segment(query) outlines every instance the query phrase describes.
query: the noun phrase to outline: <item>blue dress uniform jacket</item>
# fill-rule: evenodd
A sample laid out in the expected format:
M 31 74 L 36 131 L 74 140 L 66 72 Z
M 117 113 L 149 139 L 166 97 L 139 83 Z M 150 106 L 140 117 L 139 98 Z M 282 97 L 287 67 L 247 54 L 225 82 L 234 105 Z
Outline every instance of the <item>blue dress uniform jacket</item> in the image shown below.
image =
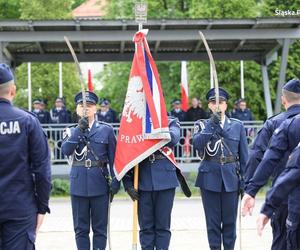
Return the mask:
M 15 107 L 6 99 L 0 99 L 0 166 L 0 249 L 22 249 L 31 250 L 35 249 L 36 223 L 37 213 L 44 214 L 49 211 L 48 203 L 50 194 L 51 186 L 50 154 L 46 137 L 36 117 L 31 113 L 19 109 Z
M 108 123 L 112 123 L 116 122 L 114 116 L 113 112 L 109 110 L 110 111 L 108 111 L 104 114 L 102 114 L 99 110 L 97 113 L 97 119 L 98 121 L 102 121 Z
M 201 161 L 195 186 L 200 187 L 201 191 L 202 200 L 206 218 L 207 232 L 209 244 L 211 249 L 221 249 L 222 242 L 225 250 L 230 250 L 234 249 L 236 237 L 236 218 L 237 214 L 239 190 L 243 185 L 239 179 L 238 172 L 243 176 L 248 155 L 248 148 L 244 126 L 239 120 L 225 117 L 223 130 L 219 124 L 212 123 L 211 120 L 201 120 L 196 122 L 193 140 L 193 144 L 199 155 L 202 160 Z
M 92 162 L 96 160 L 93 154 L 95 153 L 99 160 L 108 163 L 110 168 L 110 173 L 113 180 L 112 184 L 114 184 L 118 190 L 119 184 L 116 180 L 113 168 L 114 157 L 116 144 L 116 140 L 113 129 L 111 126 L 105 123 L 95 121 L 90 131 L 83 133 L 76 127 L 71 127 L 69 133 L 62 143 L 62 150 L 65 155 L 73 157 L 73 163 L 76 158 L 75 153 L 79 154 L 77 161 L 81 159 L 82 166 L 71 167 L 70 176 L 70 194 L 78 196 L 89 197 L 102 195 L 108 193 L 108 184 L 106 179 L 109 175 L 108 169 L 105 167 L 93 167 L 89 168 L 85 167 L 85 160 L 89 158 Z M 88 142 L 90 149 L 92 147 L 93 153 L 85 146 Z M 83 156 L 86 152 L 86 157 Z
M 249 153 L 249 159 L 246 165 L 245 184 L 247 185 L 250 180 L 253 176 L 258 166 L 262 159 L 265 152 L 270 144 L 270 140 L 275 130 L 287 119 L 291 118 L 296 115 L 300 113 L 300 105 L 293 105 L 286 110 L 288 111 L 283 112 L 268 119 L 258 133 L 252 146 Z M 276 174 L 274 177 L 276 178 Z
M 47 124 L 51 123 L 51 119 L 50 114 L 48 111 L 41 110 L 43 111 L 35 112 L 33 110 L 33 113 L 35 113 L 37 117 L 41 124 Z
M 286 222 L 286 227 L 287 235 L 286 240 L 288 250 L 299 250 L 300 248 L 299 242 L 300 228 L 300 185 L 299 187 L 300 179 L 300 144 L 295 148 L 289 158 L 286 168 L 280 175 L 277 179 L 274 185 L 267 195 L 265 204 L 263 206 L 261 212 L 266 215 L 270 218 L 273 214 L 285 201 L 288 196 L 288 214 Z
M 253 197 L 256 195 L 260 188 L 266 184 L 269 178 L 274 172 L 280 173 L 282 172 L 290 154 L 297 145 L 300 140 L 300 115 L 298 114 L 292 118 L 287 120 L 281 124 L 279 128 L 276 129 L 271 139 L 271 142 L 269 147 L 265 153 L 263 158 L 256 171 L 253 177 L 249 182 L 245 190 L 245 192 Z
M 248 108 L 243 111 L 240 109 L 238 109 L 234 112 L 232 112 L 232 118 L 239 119 L 237 120 L 244 121 L 252 121 L 253 119 L 252 113 L 250 109 L 249 110 Z
M 25 218 L 34 214 L 39 213 L 44 214 L 49 211 L 48 204 L 51 186 L 50 154 L 46 136 L 43 131 L 37 118 L 32 114 L 15 107 L 6 99 L 0 99 L 0 167 L 0 221 L 4 220 Z
M 296 115 L 300 113 L 300 105 L 294 105 L 289 107 L 286 112 L 283 112 L 268 119 L 265 123 L 263 127 L 258 133 L 256 138 L 250 151 L 250 156 L 246 166 L 245 182 L 246 187 L 253 176 L 260 162 L 261 162 L 265 152 L 270 144 L 271 138 L 275 130 L 287 119 L 289 119 Z M 273 236 L 273 240 L 271 249 L 274 250 L 282 249 L 286 249 L 286 229 L 287 207 L 287 202 L 286 200 L 282 202 L 281 206 L 277 208 L 272 215 L 271 222 Z M 284 167 L 286 159 L 284 158 L 276 164 L 282 165 L 276 169 L 272 174 L 274 179 L 273 184 L 280 173 Z
M 169 115 L 173 117 L 176 117 L 181 123 L 181 121 L 185 121 L 186 119 L 186 112 L 185 112 L 181 110 L 178 112 L 174 111 L 176 110 L 171 110 Z
M 50 110 L 51 122 L 54 123 L 63 124 L 72 122 L 71 121 L 71 114 L 64 108 L 63 108 L 59 111 L 55 108 L 54 108 Z
M 238 158 L 241 174 L 242 175 L 244 174 L 246 162 L 248 157 L 248 147 L 244 127 L 242 123 L 238 120 L 226 117 L 223 130 L 219 125 L 212 124 L 210 120 L 200 120 L 195 123 L 195 133 L 193 139 L 193 146 L 198 152 L 200 158 L 206 157 L 208 151 L 207 146 L 211 149 L 216 148 L 219 144 L 220 139 L 223 138 L 234 156 Z M 239 182 L 237 174 L 237 167 L 236 163 L 228 163 L 222 167 L 218 162 L 208 161 L 204 158 L 200 165 L 196 182 L 196 186 L 204 189 L 216 192 L 222 192 L 222 185 L 224 185 L 226 192 L 231 192 L 239 190 Z M 230 156 L 230 152 L 224 147 L 224 156 Z M 221 157 L 221 148 L 218 149 L 215 157 Z

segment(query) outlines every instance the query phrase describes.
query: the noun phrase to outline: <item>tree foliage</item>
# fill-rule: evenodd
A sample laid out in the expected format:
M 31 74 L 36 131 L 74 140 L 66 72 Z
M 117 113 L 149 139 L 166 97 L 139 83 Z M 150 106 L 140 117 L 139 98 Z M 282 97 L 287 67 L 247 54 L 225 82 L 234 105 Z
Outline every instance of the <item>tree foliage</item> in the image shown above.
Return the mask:
M 41 19 L 59 19 L 71 17 L 71 12 L 72 8 L 73 0 L 20 0 L 21 18 L 22 19 L 40 20 Z
M 18 0 L 9 0 L 11 1 L 5 0 L 0 0 L 0 19 L 18 19 L 20 16 L 20 1 Z

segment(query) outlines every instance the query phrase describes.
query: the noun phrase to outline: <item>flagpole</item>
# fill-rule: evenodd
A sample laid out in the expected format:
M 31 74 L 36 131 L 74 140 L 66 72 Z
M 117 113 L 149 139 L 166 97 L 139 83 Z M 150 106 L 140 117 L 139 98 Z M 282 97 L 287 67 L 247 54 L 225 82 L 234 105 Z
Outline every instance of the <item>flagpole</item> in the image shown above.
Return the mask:
M 140 32 L 143 28 L 143 24 L 147 21 L 147 3 L 146 3 L 142 0 L 140 2 L 136 2 L 135 5 L 135 20 L 138 24 L 138 29 Z M 133 206 L 133 226 L 132 233 L 133 231 L 132 240 L 132 250 L 137 250 L 138 234 L 138 202 L 139 201 L 135 200 Z M 138 190 L 138 186 L 139 178 L 138 180 L 139 174 L 139 168 L 137 164 L 134 168 L 134 189 Z
M 133 206 L 133 230 L 132 242 L 133 240 L 132 248 L 133 250 L 137 250 L 138 232 L 138 212 L 138 202 L 139 201 L 135 200 Z M 138 182 L 139 168 L 137 164 L 134 168 L 134 189 L 138 190 Z

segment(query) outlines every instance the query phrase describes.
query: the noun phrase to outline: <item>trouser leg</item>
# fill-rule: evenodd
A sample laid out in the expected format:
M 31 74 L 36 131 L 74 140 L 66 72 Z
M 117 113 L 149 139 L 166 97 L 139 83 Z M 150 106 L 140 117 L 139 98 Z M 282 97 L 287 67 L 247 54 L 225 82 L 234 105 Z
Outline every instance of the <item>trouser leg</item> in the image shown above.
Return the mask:
M 77 249 L 80 250 L 90 250 L 90 241 L 89 237 L 90 229 L 90 201 L 88 197 L 83 197 L 71 195 L 72 210 L 73 216 L 73 222 L 75 234 Z

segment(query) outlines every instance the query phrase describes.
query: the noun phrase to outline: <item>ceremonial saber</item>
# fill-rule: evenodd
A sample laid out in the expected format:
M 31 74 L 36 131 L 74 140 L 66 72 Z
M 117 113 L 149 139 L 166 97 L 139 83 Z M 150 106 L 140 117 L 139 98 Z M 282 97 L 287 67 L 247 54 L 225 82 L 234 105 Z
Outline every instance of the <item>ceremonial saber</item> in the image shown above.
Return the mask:
M 217 75 L 215 63 L 210 49 L 208 44 L 204 35 L 200 30 L 199 33 L 199 34 L 204 44 L 209 58 L 210 64 L 212 67 L 213 73 L 214 85 L 215 89 L 216 99 L 217 110 L 219 110 L 219 87 Z
M 86 117 L 87 114 L 86 113 L 87 108 L 86 103 L 85 86 L 85 84 L 82 72 L 80 66 L 80 65 L 75 52 L 67 36 L 64 36 L 64 39 L 70 51 L 74 61 L 77 68 L 77 72 L 78 72 L 81 84 L 81 88 L 83 104 L 83 117 Z
M 209 58 L 210 64 L 212 67 L 214 83 L 216 98 L 217 111 L 219 111 L 219 86 L 216 69 L 215 63 L 210 49 L 208 44 L 204 35 L 200 30 L 199 32 L 200 38 L 201 38 L 204 44 Z M 241 226 L 242 228 L 241 215 L 241 205 L 240 203 L 239 210 L 239 244 L 240 250 L 242 250 L 242 231 Z

